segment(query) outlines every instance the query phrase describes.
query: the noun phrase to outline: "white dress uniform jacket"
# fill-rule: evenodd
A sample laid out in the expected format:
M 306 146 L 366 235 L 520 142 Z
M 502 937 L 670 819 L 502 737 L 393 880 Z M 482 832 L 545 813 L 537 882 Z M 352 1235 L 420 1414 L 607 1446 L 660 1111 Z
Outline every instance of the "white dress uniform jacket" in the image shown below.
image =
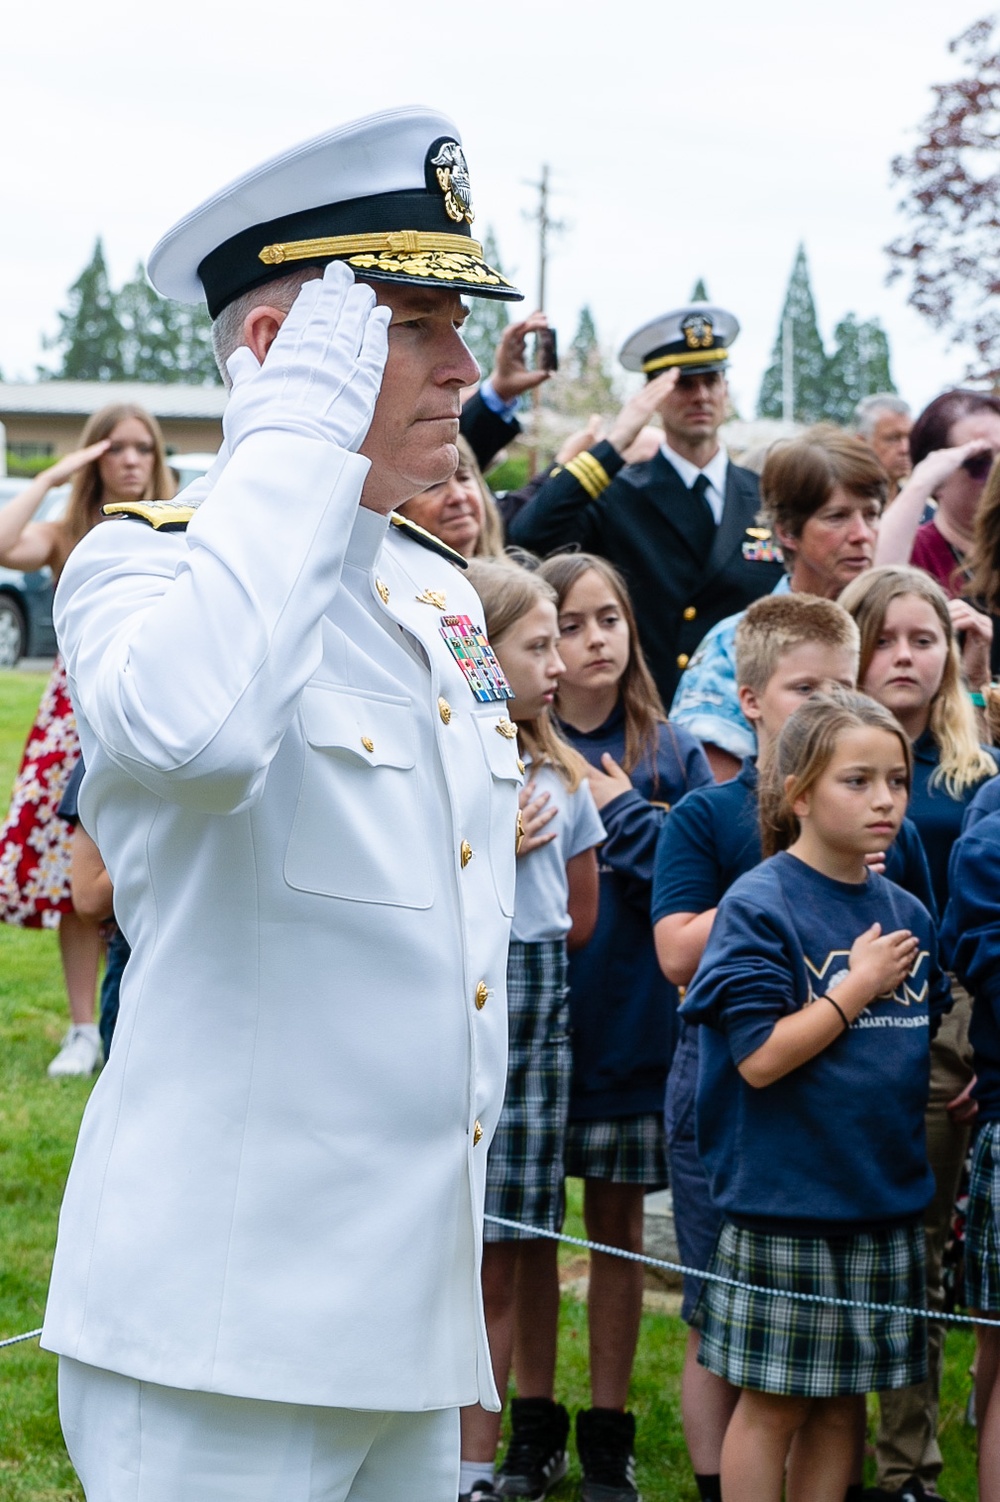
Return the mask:
M 159 532 L 134 519 L 103 523 L 74 550 L 58 590 L 57 618 L 87 769 L 80 812 L 114 879 L 116 914 L 131 945 L 113 1051 L 86 1110 L 62 1211 L 43 1345 L 80 1361 L 160 1384 L 273 1400 L 369 1409 L 417 1410 L 496 1400 L 482 1316 L 479 1270 L 485 1156 L 502 1100 L 506 1060 L 505 959 L 514 885 L 518 758 L 503 703 L 478 703 L 440 634 L 443 614 L 466 614 L 481 624 L 481 605 L 458 569 L 358 503 L 369 461 L 316 439 L 261 432 L 243 441 L 185 532 Z

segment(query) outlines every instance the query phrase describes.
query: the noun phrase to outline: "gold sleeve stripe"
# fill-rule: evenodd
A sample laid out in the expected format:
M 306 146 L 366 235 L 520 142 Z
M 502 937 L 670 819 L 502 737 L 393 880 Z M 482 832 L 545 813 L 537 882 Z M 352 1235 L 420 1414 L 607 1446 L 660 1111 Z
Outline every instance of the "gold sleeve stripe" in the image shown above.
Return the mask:
M 642 365 L 643 372 L 649 374 L 662 369 L 725 361 L 728 357 L 728 348 L 716 348 L 712 349 L 668 354 L 658 358 L 644 361 Z
M 600 463 L 591 453 L 585 451 L 578 455 L 565 466 L 592 498 L 596 499 L 611 483 L 611 478 Z
M 470 254 L 481 259 L 484 252 L 480 243 L 465 235 L 417 231 L 398 231 L 346 235 L 265 245 L 259 253 L 259 259 L 266 264 L 275 265 L 288 261 L 369 253 L 384 253 L 409 254 L 435 251 Z
M 581 462 L 582 456 L 578 456 L 565 464 L 565 470 L 572 475 L 589 496 L 593 499 L 597 499 L 604 487 L 598 483 L 585 465 Z

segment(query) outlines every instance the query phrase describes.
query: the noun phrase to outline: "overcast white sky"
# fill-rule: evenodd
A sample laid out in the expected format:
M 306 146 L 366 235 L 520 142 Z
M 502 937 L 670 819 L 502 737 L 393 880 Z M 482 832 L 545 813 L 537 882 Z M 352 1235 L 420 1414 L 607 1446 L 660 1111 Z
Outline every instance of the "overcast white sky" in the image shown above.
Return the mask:
M 583 303 L 590 303 L 602 341 L 616 349 L 635 326 L 687 298 L 698 275 L 744 325 L 731 366 L 731 385 L 743 416 L 752 415 L 797 243 L 805 240 L 822 331 L 827 340 L 843 313 L 879 317 L 889 332 L 896 384 L 916 407 L 962 376 L 965 357 L 907 309 L 901 287 L 886 288 L 884 245 L 903 227 L 889 173 L 892 155 L 909 147 L 931 103 L 930 87 L 959 73 L 946 43 L 987 11 L 983 0 L 844 0 L 820 10 L 793 0 L 683 5 L 642 0 L 505 0 L 485 6 L 432 6 L 413 0 L 284 0 L 278 5 L 189 0 L 154 6 L 119 0 L 55 1 L 46 6 L 8 8 L 0 44 L 0 90 L 4 123 L 0 311 L 0 369 L 8 380 L 31 378 L 68 289 L 101 233 L 117 286 L 174 220 L 232 177 L 285 146 L 370 110 L 410 102 L 441 108 L 459 123 L 470 165 L 479 231 L 494 226 L 505 271 L 534 299 L 538 270 L 533 228 L 525 219 L 542 162 L 549 163 L 556 192 L 552 211 L 569 225 L 555 241 L 549 276 L 549 313 L 567 342 Z

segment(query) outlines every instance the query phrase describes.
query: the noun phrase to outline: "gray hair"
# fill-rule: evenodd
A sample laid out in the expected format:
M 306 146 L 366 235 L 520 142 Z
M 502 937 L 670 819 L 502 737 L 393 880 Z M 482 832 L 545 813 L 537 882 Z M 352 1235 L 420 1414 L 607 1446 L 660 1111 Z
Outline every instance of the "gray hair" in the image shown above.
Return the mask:
M 854 427 L 859 436 L 869 440 L 873 437 L 876 424 L 880 415 L 884 413 L 909 417 L 912 413 L 909 405 L 897 395 L 890 393 L 876 393 L 863 398 L 857 405 L 854 415 Z
M 267 305 L 286 313 L 290 310 L 303 284 L 322 275 L 322 270 L 311 266 L 297 269 L 238 296 L 224 308 L 213 321 L 211 333 L 214 356 L 224 383 L 228 388 L 231 384 L 226 365 L 228 358 L 243 342 L 243 325 L 250 312 L 256 307 Z

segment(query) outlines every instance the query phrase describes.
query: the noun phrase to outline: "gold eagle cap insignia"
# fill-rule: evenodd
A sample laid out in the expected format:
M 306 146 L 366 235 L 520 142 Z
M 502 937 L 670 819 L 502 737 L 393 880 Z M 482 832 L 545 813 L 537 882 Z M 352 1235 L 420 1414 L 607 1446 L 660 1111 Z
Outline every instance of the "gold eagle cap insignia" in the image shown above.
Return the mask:
M 714 331 L 711 319 L 702 314 L 692 314 L 682 322 L 681 329 L 688 349 L 695 350 L 712 348 L 714 343 Z

